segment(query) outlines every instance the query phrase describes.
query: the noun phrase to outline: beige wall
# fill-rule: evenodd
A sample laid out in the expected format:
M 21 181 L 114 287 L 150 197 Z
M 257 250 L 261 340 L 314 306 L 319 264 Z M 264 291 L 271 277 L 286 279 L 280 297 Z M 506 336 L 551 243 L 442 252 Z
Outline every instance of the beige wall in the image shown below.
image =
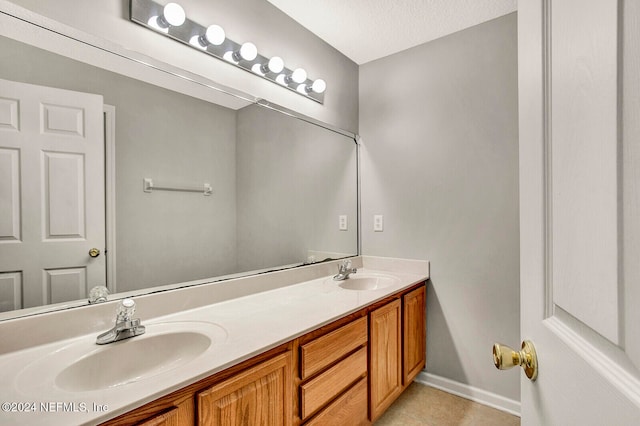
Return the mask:
M 519 401 L 519 375 L 500 372 L 492 366 L 491 347 L 497 341 L 515 345 L 519 344 L 519 244 L 518 165 L 517 53 L 516 15 L 512 14 L 362 66 L 360 77 L 360 130 L 363 141 L 362 180 L 363 254 L 431 260 L 432 270 L 427 299 L 427 371 Z M 373 214 L 384 214 L 385 228 L 383 233 L 372 232 Z

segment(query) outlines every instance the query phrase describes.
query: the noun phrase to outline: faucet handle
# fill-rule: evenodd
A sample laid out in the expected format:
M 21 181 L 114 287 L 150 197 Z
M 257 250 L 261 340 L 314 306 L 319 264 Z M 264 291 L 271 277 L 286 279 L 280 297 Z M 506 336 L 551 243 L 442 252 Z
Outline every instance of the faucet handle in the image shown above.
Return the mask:
M 117 322 L 129 321 L 131 320 L 136 309 L 136 304 L 134 300 L 129 298 L 126 298 L 121 301 L 116 310 L 117 314 Z
M 105 302 L 108 300 L 109 291 L 106 286 L 95 286 L 90 290 L 89 295 L 89 301 L 88 299 L 89 304 L 93 304 Z
M 339 269 L 346 272 L 347 270 L 351 269 L 352 263 L 353 262 L 349 259 L 344 259 L 339 266 Z

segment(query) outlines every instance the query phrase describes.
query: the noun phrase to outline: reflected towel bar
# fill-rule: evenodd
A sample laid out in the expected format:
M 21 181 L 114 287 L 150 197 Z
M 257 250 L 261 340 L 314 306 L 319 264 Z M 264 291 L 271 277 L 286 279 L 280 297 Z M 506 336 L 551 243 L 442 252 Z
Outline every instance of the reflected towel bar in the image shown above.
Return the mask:
M 185 185 L 179 184 L 159 183 L 150 178 L 143 178 L 143 191 L 149 193 L 153 192 L 155 190 L 171 191 L 190 192 L 196 192 L 201 193 L 206 196 L 212 195 L 212 188 L 209 183 L 205 183 L 201 185 Z

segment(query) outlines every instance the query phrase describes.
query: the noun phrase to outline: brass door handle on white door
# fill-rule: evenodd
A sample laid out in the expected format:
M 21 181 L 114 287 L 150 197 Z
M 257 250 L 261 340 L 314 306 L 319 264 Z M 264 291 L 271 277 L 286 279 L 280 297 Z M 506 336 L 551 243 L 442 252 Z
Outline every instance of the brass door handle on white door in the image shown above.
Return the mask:
M 96 248 L 93 248 L 89 250 L 89 256 L 93 258 L 95 258 L 99 256 L 100 254 L 100 250 Z
M 538 363 L 535 348 L 532 342 L 528 340 L 522 342 L 521 350 L 517 351 L 506 345 L 495 343 L 493 347 L 493 358 L 496 368 L 503 370 L 509 369 L 517 365 L 522 366 L 526 375 L 530 380 L 535 381 L 538 373 Z

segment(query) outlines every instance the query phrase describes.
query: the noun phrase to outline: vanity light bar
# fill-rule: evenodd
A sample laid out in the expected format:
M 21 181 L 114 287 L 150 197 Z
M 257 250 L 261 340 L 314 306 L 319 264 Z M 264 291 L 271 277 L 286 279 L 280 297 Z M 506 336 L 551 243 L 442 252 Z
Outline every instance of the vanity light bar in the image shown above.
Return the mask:
M 210 25 L 206 27 L 190 20 L 186 15 L 183 8 L 176 3 L 159 4 L 151 0 L 130 0 L 130 19 L 134 22 L 185 44 L 193 48 L 227 62 L 317 102 L 323 105 L 326 82 L 321 79 L 312 80 L 308 78 L 306 71 L 302 68 L 290 69 L 285 66 L 282 58 L 275 56 L 268 58 L 260 55 L 255 45 L 249 42 L 239 44 L 227 38 L 223 29 L 217 25 Z

